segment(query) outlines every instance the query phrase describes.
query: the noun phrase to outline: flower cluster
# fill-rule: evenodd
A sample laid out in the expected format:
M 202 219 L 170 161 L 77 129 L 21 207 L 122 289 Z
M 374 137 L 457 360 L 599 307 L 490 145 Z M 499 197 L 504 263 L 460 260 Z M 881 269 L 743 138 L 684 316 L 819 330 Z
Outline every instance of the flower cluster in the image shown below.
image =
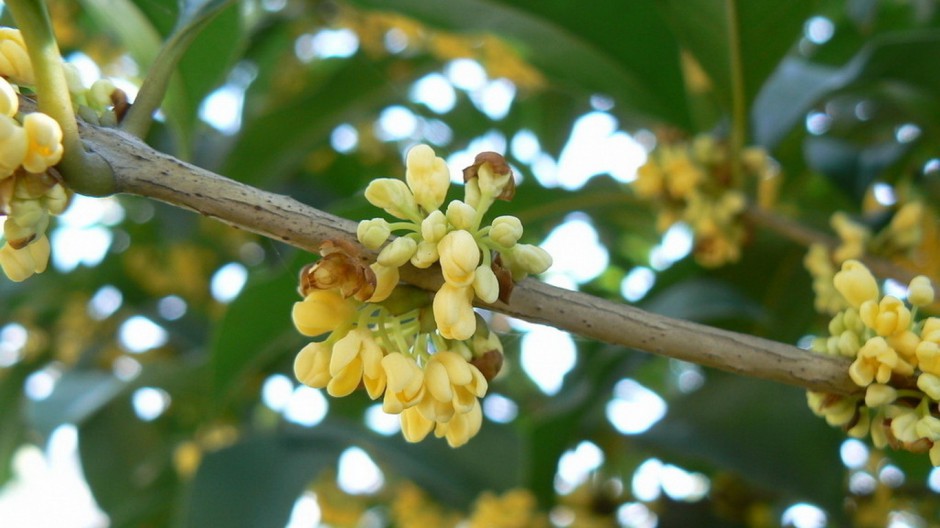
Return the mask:
M 496 199 L 511 197 L 514 190 L 512 176 L 502 157 L 492 153 L 481 154 L 464 172 L 466 181 L 464 201 L 453 200 L 441 211 L 450 183 L 448 166 L 427 146 L 417 146 L 407 154 L 406 182 L 393 179 L 374 180 L 366 190 L 366 199 L 401 220 L 393 223 L 380 218 L 360 222 L 357 235 L 364 247 L 381 252 L 373 263 L 352 244 L 328 240 L 321 248 L 322 260 L 302 270 L 299 289 L 304 299 L 294 305 L 293 320 L 300 333 L 313 337 L 329 333 L 325 340 L 312 342 L 302 349 L 295 360 L 295 374 L 300 381 L 337 397 L 348 395 L 362 385 L 371 399 L 383 398 L 383 411 L 400 415 L 403 436 L 412 443 L 424 439 L 432 430 L 454 447 L 462 445 L 478 432 L 483 418 L 479 401 L 502 364 L 502 343 L 471 306 L 475 296 L 487 303 L 508 299 L 513 279 L 545 271 L 552 260 L 541 248 L 519 243 L 523 227 L 516 217 L 503 216 L 482 227 L 482 217 Z M 399 268 L 409 262 L 420 269 L 439 263 L 445 284 L 433 295 L 399 283 Z M 394 231 L 405 231 L 405 235 L 389 240 Z
M 940 465 L 940 324 L 940 318 L 932 317 L 917 322 L 917 311 L 931 305 L 935 298 L 935 290 L 926 276 L 915 277 L 908 286 L 907 302 L 891 295 L 882 295 L 874 277 L 862 263 L 856 260 L 847 260 L 833 278 L 833 287 L 843 299 L 846 307 L 834 315 L 829 325 L 829 336 L 815 340 L 813 348 L 816 352 L 852 358 L 849 374 L 854 383 L 865 389 L 864 394 L 844 396 L 812 392 L 808 392 L 808 402 L 814 413 L 825 418 L 830 425 L 843 427 L 851 436 L 862 437 L 870 434 L 875 446 L 881 448 L 886 446 L 916 452 L 929 452 L 932 465 Z
M 39 112 L 21 114 L 19 107 L 19 84 L 28 85 L 34 82 L 32 69 L 22 37 L 17 29 L 0 28 L 0 215 L 6 216 L 3 228 L 4 243 L 0 250 L 0 266 L 11 280 L 22 281 L 35 273 L 45 271 L 51 247 L 45 233 L 51 216 L 61 213 L 68 204 L 68 195 L 55 173 L 49 170 L 60 161 L 63 154 L 61 129 L 56 121 L 47 115 Z
M 20 86 L 32 88 L 35 83 L 34 73 L 22 35 L 14 28 L 0 28 L 0 214 L 6 217 L 3 227 L 4 244 L 0 248 L 0 266 L 9 279 L 19 282 L 46 269 L 50 253 L 50 245 L 46 233 L 51 216 L 61 214 L 68 205 L 69 195 L 54 168 L 64 154 L 62 129 L 53 118 L 41 112 L 21 113 L 19 105 Z M 62 63 L 74 104 L 94 116 L 97 124 L 99 115 L 113 115 L 114 110 L 126 107 L 126 100 L 110 81 L 103 80 L 86 89 L 82 84 L 77 69 L 72 64 Z
M 649 154 L 648 162 L 640 167 L 633 188 L 638 197 L 652 201 L 658 213 L 657 226 L 661 232 L 680 221 L 690 226 L 695 235 L 694 256 L 700 264 L 714 267 L 740 259 L 740 247 L 745 238 L 745 230 L 739 219 L 747 203 L 742 190 L 744 183 L 733 181 L 730 158 L 727 147 L 710 136 L 700 135 L 691 142 L 681 141 L 662 144 Z M 775 182 L 776 167 L 763 150 L 754 148 L 746 150 L 743 156 L 743 167 L 749 180 L 757 181 L 763 194 L 767 194 L 765 182 Z

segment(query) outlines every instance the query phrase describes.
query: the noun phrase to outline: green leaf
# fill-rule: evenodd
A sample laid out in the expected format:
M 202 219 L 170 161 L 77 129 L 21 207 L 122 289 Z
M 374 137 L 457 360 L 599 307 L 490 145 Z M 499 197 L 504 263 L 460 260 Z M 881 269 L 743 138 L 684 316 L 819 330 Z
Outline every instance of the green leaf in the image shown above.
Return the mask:
M 489 32 L 509 41 L 527 61 L 542 71 L 550 80 L 561 88 L 586 92 L 600 92 L 611 96 L 626 106 L 630 114 L 661 119 L 682 127 L 689 127 L 689 121 L 676 42 L 651 0 L 624 2 L 617 0 L 594 0 L 589 7 L 577 2 L 557 0 L 534 3 L 522 0 L 453 0 L 446 2 L 429 2 L 421 0 L 400 0 L 392 3 L 382 0 L 356 0 L 357 4 L 376 9 L 390 9 L 415 18 L 431 26 L 467 33 Z
M 57 426 L 67 423 L 79 425 L 110 402 L 125 389 L 126 383 L 118 379 L 108 372 L 93 370 L 77 370 L 73 369 L 65 373 L 56 383 L 52 395 L 42 400 L 29 402 L 26 411 L 32 425 L 46 438 Z
M 295 435 L 265 434 L 251 436 L 230 447 L 207 454 L 203 459 L 191 486 L 178 526 L 200 528 L 211 526 L 224 526 L 230 528 L 280 528 L 286 525 L 293 505 L 304 489 L 320 472 L 331 465 L 346 446 L 343 442 L 328 438 L 302 438 Z
M 23 415 L 22 408 L 25 398 L 23 388 L 23 384 L 32 371 L 31 365 L 21 363 L 11 368 L 0 370 L 0 486 L 4 485 L 13 475 L 12 460 L 14 454 L 27 438 L 27 428 Z
M 863 87 L 876 83 L 889 83 L 907 87 L 916 92 L 936 95 L 940 90 L 940 73 L 935 66 L 933 58 L 940 52 L 940 30 L 927 29 L 886 34 L 870 41 L 843 67 L 827 67 L 797 58 L 790 58 L 776 71 L 754 103 L 752 114 L 756 142 L 772 149 L 796 127 L 802 123 L 808 111 L 821 101 L 839 91 Z
M 768 77 L 787 52 L 796 44 L 805 21 L 813 11 L 815 1 L 782 2 L 775 0 L 664 0 L 659 3 L 678 38 L 706 72 L 725 107 L 731 109 L 732 91 L 732 66 L 740 67 L 743 75 L 745 102 L 749 106 Z M 736 49 L 731 49 L 735 43 L 731 33 L 732 28 L 740 38 Z M 733 28 L 728 24 L 733 18 L 738 24 Z M 732 64 L 736 56 L 740 56 L 740 64 Z
M 291 309 L 294 302 L 298 301 L 296 272 L 291 269 L 286 269 L 274 276 L 253 276 L 239 296 L 230 304 L 224 317 L 217 326 L 211 346 L 211 363 L 214 394 L 219 398 L 225 397 L 232 388 L 256 367 L 263 364 L 275 356 L 287 353 L 296 353 L 288 347 L 297 340 L 297 334 L 291 323 Z
M 638 438 L 650 451 L 686 467 L 708 466 L 733 471 L 766 489 L 778 490 L 786 496 L 808 500 L 835 511 L 842 505 L 844 469 L 838 452 L 844 435 L 813 415 L 807 407 L 804 393 L 791 387 L 743 377 L 723 374 L 710 370 L 707 381 L 701 389 L 670 402 L 667 416 Z
M 742 319 L 752 321 L 759 320 L 763 315 L 763 310 L 760 304 L 748 298 L 730 283 L 706 278 L 683 281 L 669 287 L 643 303 L 642 308 L 648 311 L 675 318 L 703 322 L 727 319 Z
M 885 169 L 901 158 L 908 149 L 909 145 L 893 142 L 888 142 L 868 147 L 858 146 L 838 138 L 824 137 L 807 137 L 804 148 L 808 163 L 811 167 L 825 175 L 840 188 L 855 199 L 861 200 L 872 182 L 882 174 Z

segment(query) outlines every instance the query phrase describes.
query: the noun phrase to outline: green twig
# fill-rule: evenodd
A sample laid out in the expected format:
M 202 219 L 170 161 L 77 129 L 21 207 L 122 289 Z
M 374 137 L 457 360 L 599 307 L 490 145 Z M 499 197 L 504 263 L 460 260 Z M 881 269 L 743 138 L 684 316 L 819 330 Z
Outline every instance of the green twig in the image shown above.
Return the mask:
M 747 105 L 741 49 L 740 26 L 736 0 L 725 0 L 728 30 L 728 38 L 731 88 L 732 96 L 730 142 L 732 179 L 739 186 L 743 181 L 742 153 L 744 149 L 747 135 Z
M 80 137 L 67 83 L 62 65 L 62 60 L 44 3 L 37 0 L 9 0 L 5 3 L 22 33 L 35 77 L 39 110 L 56 120 L 62 129 L 64 153 L 59 168 L 69 187 L 80 193 L 99 196 L 113 193 L 114 185 L 113 174 L 107 163 L 99 156 L 86 153 Z

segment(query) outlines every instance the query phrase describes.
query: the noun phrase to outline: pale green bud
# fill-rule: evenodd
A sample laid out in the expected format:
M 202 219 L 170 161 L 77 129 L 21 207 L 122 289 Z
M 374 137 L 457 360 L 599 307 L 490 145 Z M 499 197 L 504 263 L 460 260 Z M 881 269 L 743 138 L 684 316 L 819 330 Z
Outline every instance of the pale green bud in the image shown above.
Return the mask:
M 26 247 L 36 237 L 37 231 L 36 226 L 32 225 L 22 225 L 16 222 L 9 216 L 4 223 L 3 228 L 3 234 L 9 245 L 14 249 L 19 250 Z
M 6 115 L 0 115 L 0 179 L 4 178 L 10 175 L 24 162 L 28 148 L 28 141 L 26 133 L 22 127 L 12 118 Z
M 0 76 L 0 114 L 11 117 L 15 116 L 18 111 L 18 95 L 16 89 L 7 81 Z
M 404 181 L 388 178 L 382 178 L 371 181 L 365 192 L 366 199 L 371 203 L 398 218 L 415 220 L 419 218 L 416 201 L 412 193 Z
M 514 248 L 514 259 L 526 273 L 538 274 L 543 273 L 548 270 L 552 263 L 552 258 L 549 253 L 540 247 L 528 244 L 517 244 Z
M 450 176 L 448 167 L 443 159 L 435 156 L 433 149 L 426 145 L 419 145 L 414 147 L 408 152 L 406 160 L 406 181 L 414 195 L 416 202 L 427 212 L 437 210 L 444 201 L 450 182 Z
M 47 237 L 43 234 L 35 241 L 24 248 L 16 250 L 6 243 L 0 250 L 0 267 L 10 280 L 17 282 L 21 282 L 35 273 L 42 273 L 46 269 L 50 253 L 50 245 Z
M 47 214 L 46 210 L 42 206 L 39 200 L 32 199 L 28 200 L 13 200 L 10 204 L 11 213 L 10 218 L 18 224 L 22 226 L 33 226 L 40 222 L 43 216 Z
M 111 96 L 116 88 L 113 82 L 108 79 L 99 79 L 94 82 L 89 90 L 87 95 L 89 104 L 100 111 L 113 105 Z
M 839 352 L 843 355 L 852 358 L 854 358 L 861 346 L 858 335 L 852 331 L 846 330 L 839 335 L 838 346 Z
M 55 183 L 45 194 L 43 198 L 43 203 L 50 214 L 57 215 L 62 213 L 66 209 L 69 199 L 68 193 L 61 184 Z
M 477 207 L 480 201 L 481 195 L 478 178 L 474 178 L 466 182 L 464 189 L 464 202 L 473 207 Z
M 377 249 L 386 242 L 389 237 L 391 232 L 389 223 L 384 219 L 380 218 L 360 221 L 357 227 L 357 239 L 366 247 L 373 250 Z
M 421 228 L 421 234 L 423 239 L 428 242 L 437 243 L 447 234 L 448 230 L 446 215 L 439 210 L 434 210 L 422 221 Z
M 436 242 L 431 242 L 424 240 L 418 244 L 415 253 L 411 258 L 411 262 L 415 267 L 423 269 L 429 267 L 439 260 L 439 255 Z
M 499 293 L 499 283 L 494 273 L 490 267 L 485 265 L 477 266 L 474 277 L 473 287 L 477 297 L 487 303 L 493 303 L 498 299 Z
M 447 208 L 446 218 L 456 229 L 467 230 L 471 230 L 475 227 L 474 223 L 476 219 L 476 210 L 471 206 L 459 200 L 452 200 Z
M 916 427 L 916 432 L 919 437 L 926 438 L 932 441 L 940 440 L 940 419 L 937 418 L 931 415 L 926 415 L 918 420 Z
M 74 96 L 78 95 L 82 95 L 87 91 L 82 81 L 80 71 L 74 64 L 67 62 L 63 62 L 62 66 L 64 74 L 68 87 L 69 92 Z
M 380 265 L 384 266 L 397 268 L 408 262 L 415 253 L 417 247 L 417 243 L 414 239 L 405 237 L 399 237 L 385 247 L 379 254 L 377 261 Z

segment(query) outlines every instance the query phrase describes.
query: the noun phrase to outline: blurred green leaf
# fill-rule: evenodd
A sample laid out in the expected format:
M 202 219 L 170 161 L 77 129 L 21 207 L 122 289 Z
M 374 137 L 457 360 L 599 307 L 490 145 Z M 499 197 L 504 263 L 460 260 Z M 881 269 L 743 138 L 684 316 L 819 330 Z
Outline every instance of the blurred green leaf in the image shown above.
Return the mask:
M 253 276 L 240 294 L 228 307 L 225 315 L 217 327 L 211 346 L 211 358 L 213 389 L 217 398 L 224 398 L 239 381 L 275 356 L 294 351 L 289 349 L 289 344 L 297 341 L 297 334 L 291 323 L 291 309 L 294 302 L 298 301 L 296 272 L 291 269 L 286 269 L 277 274 L 265 276 Z
M 726 108 L 731 108 L 732 90 L 732 61 L 739 54 L 745 94 L 745 102 L 749 106 L 765 81 L 784 56 L 794 45 L 800 35 L 805 21 L 812 12 L 816 1 L 781 2 L 774 0 L 665 0 L 658 3 L 674 29 L 676 37 L 695 58 L 709 77 Z M 737 22 L 735 29 L 740 41 L 736 43 L 732 39 L 730 22 L 732 18 Z M 731 49 L 736 44 L 738 49 Z
M 641 304 L 644 310 L 675 318 L 703 322 L 731 319 L 757 320 L 763 317 L 763 310 L 760 304 L 742 294 L 734 285 L 712 279 L 702 278 L 687 280 L 676 284 L 658 293 Z
M 445 3 L 416 0 L 402 0 L 392 3 L 382 0 L 354 0 L 357 4 L 376 9 L 391 9 L 416 18 L 434 27 L 456 30 L 462 33 L 481 32 L 491 33 L 507 40 L 518 49 L 523 58 L 538 68 L 562 89 L 604 93 L 625 104 L 628 112 L 635 116 L 656 117 L 682 127 L 688 127 L 690 122 L 686 105 L 677 45 L 651 0 L 620 1 L 616 0 L 594 0 L 587 9 L 583 4 L 557 0 L 534 3 L 521 0 L 453 0 Z
M 687 468 L 706 466 L 733 471 L 764 488 L 778 490 L 791 499 L 809 500 L 831 511 L 839 511 L 842 503 L 844 471 L 838 450 L 845 436 L 808 411 L 804 392 L 794 388 L 759 380 L 709 371 L 707 382 L 701 389 L 670 402 L 667 416 L 638 438 L 650 451 Z
M 841 189 L 857 200 L 861 200 L 871 183 L 882 174 L 884 170 L 898 160 L 908 149 L 908 145 L 894 142 L 889 142 L 867 147 L 858 146 L 836 138 L 824 137 L 808 137 L 805 142 L 805 151 L 808 163 L 811 167 L 825 175 Z
M 21 363 L 13 367 L 0 371 L 0 486 L 4 485 L 13 475 L 12 463 L 14 454 L 27 437 L 27 424 L 24 419 L 22 409 L 25 399 L 23 385 L 32 370 L 29 365 Z
M 66 372 L 56 383 L 53 392 L 47 398 L 37 401 L 30 401 L 27 407 L 27 414 L 31 423 L 46 438 L 58 426 L 67 423 L 79 425 L 114 399 L 126 387 L 126 383 L 118 379 L 110 372 L 74 369 Z
M 186 501 L 177 525 L 183 527 L 202 528 L 212 526 L 224 526 L 228 528 L 283 528 L 287 523 L 294 503 L 308 484 L 323 470 L 331 465 L 346 446 L 342 442 L 329 438 L 303 438 L 298 436 L 268 433 L 250 436 L 234 445 L 205 455 L 188 492 Z
M 934 59 L 940 51 L 940 30 L 927 29 L 887 34 L 871 40 L 847 63 L 840 68 L 822 66 L 799 58 L 790 58 L 776 71 L 754 103 L 752 114 L 755 142 L 773 149 L 779 142 L 805 119 L 807 112 L 826 97 L 841 90 L 863 87 L 872 83 L 894 83 L 909 86 L 918 93 L 940 94 L 940 72 L 935 68 Z

